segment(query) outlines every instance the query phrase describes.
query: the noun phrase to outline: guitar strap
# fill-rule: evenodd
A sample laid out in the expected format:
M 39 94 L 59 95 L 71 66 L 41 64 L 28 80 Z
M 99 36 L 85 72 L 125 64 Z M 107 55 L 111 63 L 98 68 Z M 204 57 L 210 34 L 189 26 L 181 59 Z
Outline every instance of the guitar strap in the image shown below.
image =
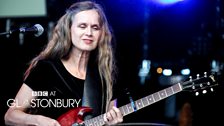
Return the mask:
M 96 56 L 94 52 L 92 52 L 90 56 L 90 57 L 87 68 L 86 79 L 84 83 L 84 88 L 82 102 L 82 106 L 89 107 L 93 109 L 92 113 L 85 116 L 84 119 L 85 120 L 87 120 L 91 118 L 101 114 L 104 113 L 105 107 L 105 92 L 104 87 L 106 86 L 102 86 L 102 85 L 98 69 L 98 66 Z

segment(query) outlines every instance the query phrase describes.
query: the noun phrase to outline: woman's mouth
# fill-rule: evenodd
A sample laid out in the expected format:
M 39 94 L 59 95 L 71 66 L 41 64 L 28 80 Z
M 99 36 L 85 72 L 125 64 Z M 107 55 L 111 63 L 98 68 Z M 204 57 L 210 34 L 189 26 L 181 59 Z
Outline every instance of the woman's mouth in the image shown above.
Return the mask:
M 93 40 L 87 39 L 83 39 L 84 43 L 86 44 L 90 44 L 94 41 Z

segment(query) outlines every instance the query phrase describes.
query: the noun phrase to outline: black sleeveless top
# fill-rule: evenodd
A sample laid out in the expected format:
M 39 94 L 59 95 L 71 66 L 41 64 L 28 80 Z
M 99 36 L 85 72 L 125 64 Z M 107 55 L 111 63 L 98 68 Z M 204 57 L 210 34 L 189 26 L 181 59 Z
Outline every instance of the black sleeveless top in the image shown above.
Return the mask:
M 69 110 L 69 109 L 83 105 L 81 100 L 83 96 L 84 80 L 75 77 L 68 72 L 62 63 L 61 60 L 42 60 L 37 63 L 37 64 L 35 68 L 31 71 L 29 75 L 24 82 L 27 85 L 33 90 L 32 95 L 37 96 L 39 97 L 36 100 L 32 99 L 31 104 L 31 111 L 34 107 L 35 109 L 33 110 L 37 110 L 35 114 L 39 114 L 43 115 L 56 119 L 61 115 Z

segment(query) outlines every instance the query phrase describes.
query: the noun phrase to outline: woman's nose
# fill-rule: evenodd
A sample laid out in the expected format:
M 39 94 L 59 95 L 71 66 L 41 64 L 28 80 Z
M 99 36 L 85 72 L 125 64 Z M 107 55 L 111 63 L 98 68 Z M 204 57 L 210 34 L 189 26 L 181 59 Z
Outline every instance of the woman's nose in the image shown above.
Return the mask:
M 86 27 L 86 34 L 85 32 L 86 35 L 91 36 L 92 34 L 92 30 L 89 26 L 87 29 Z

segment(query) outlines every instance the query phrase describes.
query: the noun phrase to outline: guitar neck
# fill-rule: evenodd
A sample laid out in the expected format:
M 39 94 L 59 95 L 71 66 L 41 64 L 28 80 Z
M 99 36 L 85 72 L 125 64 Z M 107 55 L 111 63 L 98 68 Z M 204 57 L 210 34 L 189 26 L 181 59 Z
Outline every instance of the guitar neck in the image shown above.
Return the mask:
M 119 109 L 121 112 L 123 116 L 125 116 L 138 110 L 148 106 L 159 101 L 177 93 L 183 90 L 183 89 L 180 83 L 179 83 L 172 86 L 159 91 L 147 96 L 137 100 L 132 103 L 127 104 L 123 106 L 119 107 Z M 88 126 L 101 126 L 105 124 L 103 117 L 104 117 L 104 114 L 103 114 L 101 115 L 100 115 L 91 119 L 84 121 L 85 125 Z
M 177 83 L 179 84 L 176 84 L 172 86 L 159 91 L 152 94 L 144 97 L 135 101 L 132 102 L 134 103 L 130 103 L 123 106 L 119 107 L 120 110 L 123 115 L 124 116 L 125 116 L 138 110 L 148 106 L 161 100 L 166 98 L 179 92 L 183 90 L 181 84 Z

